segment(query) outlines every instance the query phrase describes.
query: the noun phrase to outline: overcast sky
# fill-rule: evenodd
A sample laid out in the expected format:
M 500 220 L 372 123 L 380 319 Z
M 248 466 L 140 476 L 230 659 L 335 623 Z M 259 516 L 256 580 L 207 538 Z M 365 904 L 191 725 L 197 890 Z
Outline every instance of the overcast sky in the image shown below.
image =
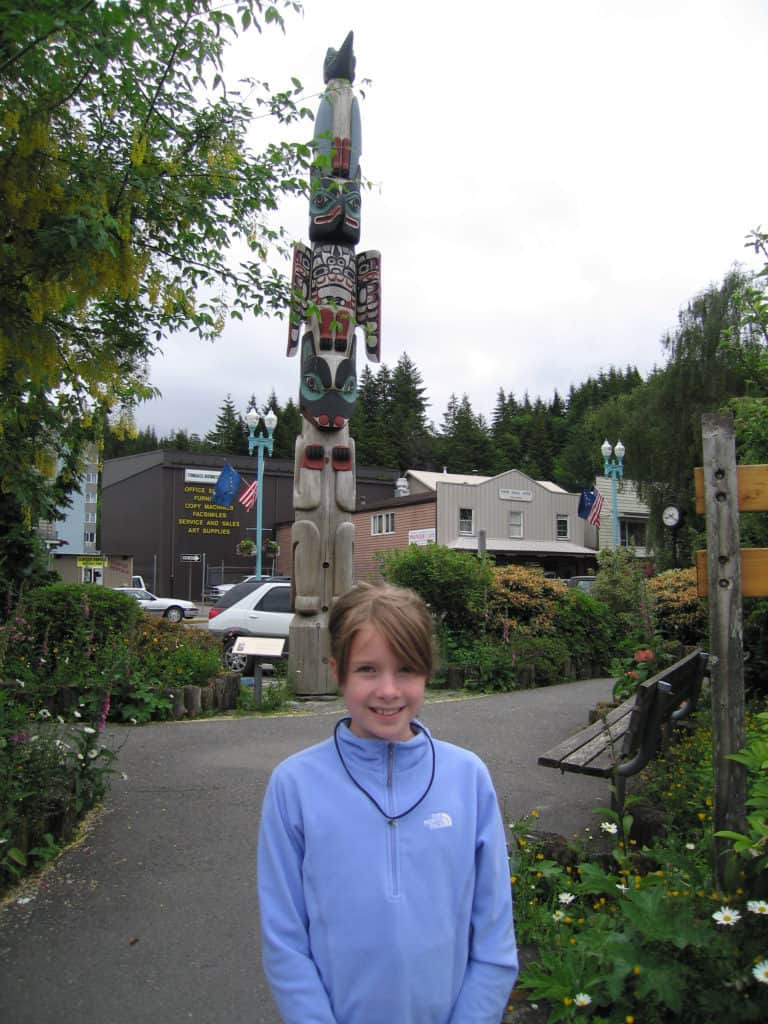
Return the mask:
M 644 376 L 664 359 L 660 339 L 675 323 L 679 307 L 738 262 L 755 265 L 743 242 L 750 229 L 766 223 L 768 147 L 764 103 L 768 8 L 765 0 L 489 0 L 476 6 L 443 0 L 305 0 L 305 15 L 287 17 L 287 32 L 248 33 L 229 56 L 228 78 L 248 72 L 279 87 L 296 75 L 310 96 L 322 88 L 323 54 L 354 29 L 358 81 L 372 79 L 361 104 L 363 133 L 362 171 L 376 186 L 363 197 L 361 248 L 382 252 L 382 361 L 392 368 L 405 351 L 421 372 L 430 402 L 429 416 L 439 426 L 451 392 L 468 395 L 475 411 L 490 417 L 498 391 L 548 399 L 612 366 L 636 365 Z M 231 323 L 214 345 L 181 334 L 167 339 L 149 371 L 163 398 L 140 406 L 136 421 L 163 434 L 176 427 L 203 434 L 211 428 L 227 392 L 242 412 L 252 391 L 262 403 L 273 385 L 281 402 L 298 393 L 299 360 L 285 358 L 286 322 L 257 319 Z M 280 220 L 293 235 L 307 243 L 307 204 L 286 204 Z M 254 121 L 254 147 L 276 138 L 268 120 Z M 297 136 L 308 139 L 312 126 L 303 121 Z

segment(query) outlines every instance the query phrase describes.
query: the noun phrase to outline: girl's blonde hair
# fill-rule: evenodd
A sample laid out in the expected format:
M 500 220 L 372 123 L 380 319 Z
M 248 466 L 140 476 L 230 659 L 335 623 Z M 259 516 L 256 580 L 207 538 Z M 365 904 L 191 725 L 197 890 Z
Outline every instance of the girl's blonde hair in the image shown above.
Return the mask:
M 362 583 L 354 587 L 335 602 L 329 615 L 330 652 L 336 663 L 336 674 L 341 686 L 345 681 L 352 642 L 359 630 L 368 626 L 377 629 L 400 661 L 429 678 L 437 666 L 432 617 L 423 600 L 415 591 L 386 584 L 373 585 Z

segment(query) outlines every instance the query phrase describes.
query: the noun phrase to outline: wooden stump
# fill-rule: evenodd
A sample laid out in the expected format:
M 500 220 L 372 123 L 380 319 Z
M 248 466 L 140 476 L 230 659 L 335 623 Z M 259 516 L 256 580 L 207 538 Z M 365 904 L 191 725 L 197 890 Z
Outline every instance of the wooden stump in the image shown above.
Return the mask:
M 185 709 L 188 717 L 193 718 L 197 717 L 201 711 L 201 687 L 196 685 L 185 685 L 183 688 L 183 696 Z
M 463 688 L 465 680 L 465 669 L 460 666 L 447 666 L 446 671 L 446 685 L 448 689 L 459 689 Z
M 239 695 L 240 683 L 240 678 L 239 674 L 234 672 L 224 674 L 216 679 L 213 685 L 215 706 L 222 711 L 231 710 L 236 707 Z
M 175 720 L 180 720 L 185 716 L 186 712 L 183 687 L 178 687 L 166 693 L 168 697 L 172 702 L 172 715 Z
M 215 694 L 212 686 L 210 685 L 201 688 L 201 710 L 204 712 L 213 711 L 215 704 Z

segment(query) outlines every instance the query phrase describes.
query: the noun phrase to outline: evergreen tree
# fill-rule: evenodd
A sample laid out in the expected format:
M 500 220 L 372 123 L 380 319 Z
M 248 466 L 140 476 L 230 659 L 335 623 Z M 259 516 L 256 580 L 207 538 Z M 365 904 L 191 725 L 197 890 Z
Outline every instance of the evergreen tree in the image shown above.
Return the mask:
M 388 438 L 393 454 L 391 465 L 396 465 L 402 474 L 409 468 L 424 468 L 434 463 L 434 443 L 427 424 L 427 407 L 426 392 L 420 372 L 407 354 L 403 353 L 397 363 L 391 378 L 387 416 Z
M 440 463 L 446 466 L 449 473 L 492 475 L 495 469 L 495 453 L 489 429 L 483 417 L 474 413 L 468 397 L 465 393 L 459 403 L 453 393 L 443 418 L 443 429 L 437 440 L 436 447 Z
M 232 455 L 248 455 L 248 429 L 245 420 L 237 411 L 231 396 L 229 393 L 222 404 L 214 429 L 206 434 L 205 439 L 206 444 L 211 450 Z
M 289 398 L 285 405 L 281 409 L 278 402 L 273 407 L 275 412 L 278 416 L 278 422 L 274 434 L 274 457 L 279 458 L 292 459 L 294 456 L 296 439 L 302 432 L 302 418 L 301 413 L 293 398 Z

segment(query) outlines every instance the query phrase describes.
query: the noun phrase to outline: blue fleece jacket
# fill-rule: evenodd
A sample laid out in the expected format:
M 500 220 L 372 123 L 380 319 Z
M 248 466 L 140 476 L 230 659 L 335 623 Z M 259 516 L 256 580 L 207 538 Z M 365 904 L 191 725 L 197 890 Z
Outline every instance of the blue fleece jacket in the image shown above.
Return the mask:
M 288 758 L 274 770 L 264 801 L 259 839 L 258 878 L 264 968 L 284 1024 L 499 1024 L 518 969 L 505 834 L 493 786 L 484 763 L 470 752 L 435 739 L 435 778 L 426 798 L 408 814 L 392 825 L 348 777 L 331 739 Z M 409 808 L 426 790 L 433 764 L 426 730 L 401 743 L 358 738 L 342 723 L 337 738 L 351 775 L 393 816 Z

